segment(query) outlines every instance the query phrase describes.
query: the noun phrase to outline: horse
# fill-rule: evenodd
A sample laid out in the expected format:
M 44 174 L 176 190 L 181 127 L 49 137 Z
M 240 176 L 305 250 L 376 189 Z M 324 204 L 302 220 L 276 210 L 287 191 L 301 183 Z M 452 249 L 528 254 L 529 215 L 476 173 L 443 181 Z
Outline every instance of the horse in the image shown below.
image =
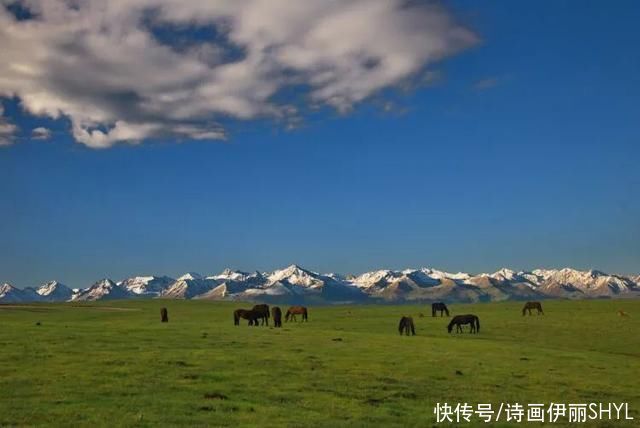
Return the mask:
M 258 304 L 253 307 L 252 310 L 253 311 L 258 314 L 262 322 L 262 325 L 269 325 L 269 306 L 266 304 Z
M 165 323 L 168 322 L 168 310 L 164 307 L 160 309 L 161 317 L 161 322 Z
M 626 312 L 623 310 L 618 310 L 618 315 L 621 317 L 630 317 L 630 315 Z
M 275 306 L 271 308 L 271 315 L 273 319 L 274 325 L 274 327 L 282 327 L 282 312 L 280 308 L 276 306 Z
M 456 332 L 463 333 L 462 325 L 470 324 L 471 328 L 469 333 L 479 333 L 480 327 L 479 319 L 476 315 L 468 314 L 466 315 L 460 315 L 454 316 L 450 322 L 447 327 L 448 332 L 451 333 L 454 325 L 456 326 Z
M 435 317 L 437 311 L 440 311 L 440 316 L 442 317 L 443 316 L 443 312 L 447 314 L 445 315 L 449 318 L 450 314 L 447 307 L 444 303 L 440 302 L 434 302 L 436 303 L 432 303 L 432 317 Z
M 404 331 L 404 333 L 408 336 L 411 332 L 411 335 L 416 336 L 414 323 L 412 317 L 410 317 L 403 316 L 400 320 L 398 328 L 399 334 L 402 335 Z
M 258 321 L 262 315 L 252 310 L 242 309 L 238 309 L 233 312 L 234 321 L 234 325 L 240 325 L 240 318 L 246 319 L 249 321 L 248 326 L 258 326 Z
M 285 322 L 288 322 L 290 318 L 294 321 L 297 322 L 295 315 L 297 314 L 301 314 L 302 316 L 302 321 L 308 321 L 308 312 L 306 307 L 302 306 L 291 306 L 287 311 L 285 317 Z
M 528 309 L 529 315 L 531 315 L 531 311 L 532 309 L 536 309 L 538 315 L 543 314 L 544 316 L 544 313 L 542 309 L 541 303 L 537 301 L 528 301 L 530 302 L 526 302 L 522 310 L 523 317 Z

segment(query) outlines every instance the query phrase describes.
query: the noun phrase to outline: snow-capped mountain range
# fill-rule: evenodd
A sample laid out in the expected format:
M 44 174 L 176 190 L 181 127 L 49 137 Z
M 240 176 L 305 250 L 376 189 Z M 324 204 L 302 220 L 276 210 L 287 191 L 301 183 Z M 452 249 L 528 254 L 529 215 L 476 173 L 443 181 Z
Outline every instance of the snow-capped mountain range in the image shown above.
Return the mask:
M 377 270 L 357 276 L 345 276 L 312 272 L 294 264 L 286 268 L 269 272 L 244 272 L 228 269 L 216 275 L 204 276 L 194 273 L 187 273 L 176 279 L 163 276 L 138 276 L 115 282 L 110 279 L 103 279 L 84 289 L 74 290 L 56 281 L 47 282 L 38 288 L 19 289 L 6 283 L 0 286 L 0 303 L 43 301 L 91 301 L 107 299 L 150 298 L 257 301 L 276 303 L 304 303 L 313 304 L 342 303 L 427 302 L 431 301 L 466 302 L 558 298 L 611 298 L 640 297 L 640 276 L 635 277 L 605 273 L 597 270 L 583 271 L 568 268 L 560 269 L 538 269 L 531 271 L 515 271 L 504 268 L 490 274 L 451 273 L 429 268 L 398 270 Z

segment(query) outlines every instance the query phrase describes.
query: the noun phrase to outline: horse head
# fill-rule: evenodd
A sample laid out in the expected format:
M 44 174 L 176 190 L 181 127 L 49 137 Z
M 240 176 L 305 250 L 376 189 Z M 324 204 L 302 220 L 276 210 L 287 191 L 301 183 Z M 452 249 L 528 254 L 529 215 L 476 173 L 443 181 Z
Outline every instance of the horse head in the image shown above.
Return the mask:
M 453 323 L 454 325 L 453 319 L 448 325 L 447 327 L 448 333 L 451 333 L 453 328 Z

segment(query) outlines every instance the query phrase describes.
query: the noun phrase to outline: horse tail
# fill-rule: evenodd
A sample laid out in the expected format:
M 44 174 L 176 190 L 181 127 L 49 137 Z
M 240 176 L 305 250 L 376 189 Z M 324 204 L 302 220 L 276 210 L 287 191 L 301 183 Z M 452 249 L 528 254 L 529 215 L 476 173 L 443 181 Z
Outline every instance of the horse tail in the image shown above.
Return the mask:
M 234 321 L 234 325 L 239 325 L 239 315 L 237 309 L 233 314 Z
M 522 310 L 522 315 L 525 316 L 525 312 L 526 312 L 527 305 L 525 305 Z
M 303 310 L 303 320 L 308 321 L 308 312 L 306 306 Z
M 481 332 L 480 331 L 480 326 L 479 317 L 476 316 L 475 318 L 476 328 L 477 333 Z

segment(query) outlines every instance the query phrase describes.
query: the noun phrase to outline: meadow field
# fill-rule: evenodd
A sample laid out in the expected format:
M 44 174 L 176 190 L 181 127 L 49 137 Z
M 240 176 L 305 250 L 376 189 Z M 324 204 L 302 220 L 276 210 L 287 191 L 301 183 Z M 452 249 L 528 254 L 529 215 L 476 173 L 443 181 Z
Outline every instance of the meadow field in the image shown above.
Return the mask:
M 447 318 L 432 318 L 428 306 L 351 306 L 309 307 L 309 323 L 285 323 L 282 329 L 233 325 L 232 309 L 251 305 L 220 301 L 132 300 L 79 304 L 0 305 L 0 426 L 296 426 L 374 426 L 437 426 L 433 410 L 436 403 L 554 403 L 627 402 L 634 421 L 589 422 L 580 426 L 638 426 L 640 419 L 640 300 L 543 301 L 546 316 L 521 316 L 521 302 L 449 305 L 453 314 L 476 313 L 481 321 L 480 335 L 446 333 Z M 399 317 L 413 315 L 418 335 L 414 337 L 399 336 L 396 328 Z M 159 314 L 161 306 L 168 307 L 170 322 L 162 325 Z M 617 309 L 624 309 L 631 317 L 618 317 Z M 526 425 L 500 422 L 490 426 L 513 426 Z M 484 424 L 474 417 L 474 423 L 460 425 L 475 426 Z

